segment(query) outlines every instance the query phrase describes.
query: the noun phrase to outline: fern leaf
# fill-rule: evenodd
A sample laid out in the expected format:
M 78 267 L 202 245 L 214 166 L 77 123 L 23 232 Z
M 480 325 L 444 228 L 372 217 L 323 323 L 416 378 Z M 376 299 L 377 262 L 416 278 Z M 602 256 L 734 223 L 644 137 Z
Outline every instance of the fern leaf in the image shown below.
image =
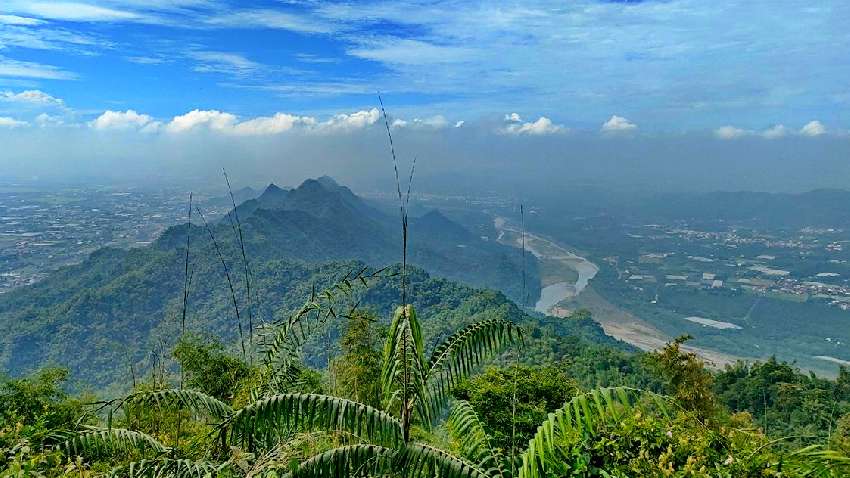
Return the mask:
M 636 408 L 643 397 L 651 397 L 651 401 L 665 411 L 664 401 L 655 399 L 659 396 L 649 392 L 623 387 L 597 389 L 574 397 L 561 408 L 548 416 L 547 420 L 540 425 L 535 435 L 529 442 L 529 446 L 521 456 L 522 464 L 519 471 L 519 478 L 541 478 L 558 465 L 555 463 L 556 451 L 559 446 L 568 442 L 590 436 L 599 424 L 608 424 L 617 422 L 628 412 Z
M 91 457 L 151 451 L 155 454 L 163 454 L 169 452 L 170 448 L 164 445 L 153 437 L 142 432 L 129 430 L 121 428 L 100 428 L 90 427 L 74 435 L 61 444 L 61 448 L 68 454 L 72 456 L 82 456 Z
M 233 409 L 223 402 L 199 391 L 184 389 L 166 389 L 153 391 L 137 392 L 127 397 L 124 402 L 128 404 L 134 404 L 159 407 L 168 406 L 190 411 L 195 417 L 208 417 L 220 420 L 225 419 L 233 413 Z
M 490 478 L 486 471 L 477 466 L 443 451 L 428 445 L 420 444 L 415 444 L 407 446 L 398 452 L 394 461 L 394 471 L 401 476 L 412 478 L 430 478 L 436 476 L 443 478 Z
M 830 450 L 818 445 L 812 445 L 795 451 L 784 458 L 782 465 L 785 470 L 797 472 L 800 476 L 816 478 L 829 478 L 850 476 L 850 457 L 834 450 Z
M 489 436 L 485 430 L 477 414 L 468 401 L 460 400 L 455 403 L 447 421 L 447 426 L 451 435 L 459 444 L 464 455 L 472 460 L 491 477 L 503 477 L 504 473 L 502 465 L 504 458 L 498 450 L 493 448 Z
M 409 410 L 414 403 L 420 405 L 427 402 L 426 376 L 427 366 L 424 357 L 424 344 L 421 331 L 421 327 L 416 317 L 415 311 L 411 305 L 397 308 L 394 315 L 387 340 L 384 347 L 381 383 L 383 396 L 388 408 L 393 408 L 396 402 L 406 396 L 407 401 L 401 405 Z M 424 424 L 429 424 L 431 420 L 423 421 Z
M 165 458 L 156 460 L 143 460 L 135 462 L 113 469 L 110 476 L 118 478 L 210 478 L 219 476 L 221 472 L 229 467 L 229 463 L 219 464 L 203 461 L 196 461 L 184 459 L 174 459 Z
M 271 445 L 284 434 L 299 431 L 343 431 L 378 444 L 395 446 L 401 441 L 401 425 L 396 419 L 384 412 L 364 404 L 341 398 L 315 394 L 282 394 L 266 398 L 251 404 L 237 411 L 224 425 L 230 429 L 230 440 L 252 449 L 259 443 L 266 447 Z
M 261 327 L 261 342 L 264 347 L 264 363 L 271 373 L 267 385 L 268 395 L 291 389 L 290 385 L 300 374 L 300 351 L 309 336 L 321 328 L 329 319 L 338 316 L 332 307 L 339 298 L 351 297 L 359 287 L 368 287 L 369 283 L 383 274 L 384 268 L 370 273 L 365 267 L 352 277 L 350 271 L 345 277 L 330 287 L 318 293 L 314 290 L 303 306 L 282 322 Z
M 434 350 L 428 364 L 426 375 L 429 403 L 424 403 L 420 410 L 421 417 L 425 422 L 440 411 L 447 403 L 449 391 L 461 380 L 467 376 L 486 359 L 496 354 L 508 343 L 521 339 L 521 330 L 511 322 L 503 319 L 491 319 L 470 324 L 451 336 Z
M 283 476 L 287 478 L 337 478 L 382 476 L 388 474 L 392 469 L 394 450 L 374 445 L 360 444 L 335 448 L 315 456 L 303 462 L 288 474 Z

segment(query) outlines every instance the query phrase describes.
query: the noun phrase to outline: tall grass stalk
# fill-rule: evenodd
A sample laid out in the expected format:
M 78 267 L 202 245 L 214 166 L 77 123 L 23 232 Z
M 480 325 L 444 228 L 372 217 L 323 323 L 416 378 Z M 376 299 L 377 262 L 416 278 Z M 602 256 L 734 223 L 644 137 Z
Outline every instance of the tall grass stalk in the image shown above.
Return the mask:
M 181 336 L 185 334 L 185 329 L 187 310 L 190 279 L 189 264 L 190 266 L 190 252 L 191 230 L 192 211 L 193 199 L 193 192 L 189 193 L 187 222 L 186 245 L 184 264 L 184 282 L 182 306 L 181 317 Z
M 402 314 L 406 314 L 408 300 L 407 265 L 408 239 L 408 208 L 412 182 L 415 169 L 415 157 L 411 167 L 406 196 L 402 197 L 397 157 L 396 155 L 388 117 L 381 96 L 377 95 L 381 109 L 388 138 L 393 165 L 402 224 L 402 258 L 401 281 L 401 300 Z M 402 390 L 401 424 L 403 432 L 403 439 L 406 443 L 409 439 L 409 427 L 411 411 L 409 407 L 409 392 L 406 384 Z M 404 384 L 410 383 L 410 373 L 407 356 L 408 344 L 408 336 L 404 334 L 402 347 L 403 353 L 403 378 Z
M 394 147 L 394 143 L 388 118 L 381 96 L 378 94 L 378 98 L 387 134 L 391 154 L 399 204 L 402 224 L 402 262 L 401 285 L 401 301 L 402 305 L 407 304 L 407 292 L 408 288 L 406 271 L 407 267 L 408 237 L 408 208 L 411 191 L 412 182 L 415 170 L 416 158 L 414 158 L 409 175 L 406 196 L 402 196 L 401 184 L 399 172 L 397 156 Z
M 240 312 L 235 290 L 228 266 L 217 241 L 213 231 L 199 207 L 195 207 L 197 212 L 201 218 L 205 228 L 209 235 L 211 241 L 223 267 L 227 283 L 229 287 L 231 297 L 237 320 L 242 354 L 244 359 L 246 355 L 246 350 Z
M 522 306 L 526 308 L 528 304 L 527 281 L 527 272 L 526 249 L 526 236 L 524 214 L 524 206 L 521 202 L 520 206 L 521 224 L 521 239 L 522 269 Z
M 240 247 L 241 254 L 244 270 L 244 277 L 246 293 L 246 305 L 248 316 L 249 340 L 249 347 L 253 353 L 253 333 L 254 329 L 253 320 L 251 287 L 251 277 L 250 266 L 245 249 L 243 233 L 241 222 L 238 215 L 237 207 L 230 182 L 226 170 L 222 169 L 223 175 L 226 182 L 233 209 L 232 214 L 235 221 L 238 242 Z

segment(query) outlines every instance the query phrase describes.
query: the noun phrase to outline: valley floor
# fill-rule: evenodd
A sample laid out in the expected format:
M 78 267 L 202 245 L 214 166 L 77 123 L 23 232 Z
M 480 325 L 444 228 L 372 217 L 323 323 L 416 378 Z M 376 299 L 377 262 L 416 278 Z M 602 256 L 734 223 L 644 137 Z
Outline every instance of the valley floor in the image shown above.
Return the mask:
M 551 271 L 555 274 L 543 274 L 541 297 L 535 305 L 535 310 L 542 313 L 558 316 L 566 316 L 571 309 L 586 309 L 590 311 L 594 320 L 600 324 L 607 335 L 647 351 L 660 349 L 674 338 L 665 334 L 649 323 L 608 301 L 590 286 L 590 282 L 599 270 L 597 266 L 587 259 L 572 252 L 566 247 L 546 238 L 525 231 L 525 248 L 539 260 L 543 271 Z M 722 368 L 739 360 L 753 359 L 753 357 L 743 357 L 699 347 L 683 346 L 685 350 L 695 353 L 707 362 L 712 368 Z M 494 225 L 499 232 L 498 241 L 516 247 L 522 247 L 523 241 L 520 230 L 500 216 L 494 219 Z M 562 271 L 563 276 L 560 280 L 556 277 L 557 271 Z

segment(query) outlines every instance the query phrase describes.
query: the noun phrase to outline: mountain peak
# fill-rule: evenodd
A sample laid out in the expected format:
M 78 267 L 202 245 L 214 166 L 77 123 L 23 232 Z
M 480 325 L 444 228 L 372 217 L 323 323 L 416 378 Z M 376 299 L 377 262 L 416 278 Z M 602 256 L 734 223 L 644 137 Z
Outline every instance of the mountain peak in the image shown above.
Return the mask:
M 315 180 L 324 186 L 330 188 L 336 188 L 340 187 L 339 183 L 329 176 L 323 175 Z
M 263 193 L 264 194 L 277 194 L 281 192 L 282 192 L 286 191 L 273 183 L 270 183 L 266 188 Z

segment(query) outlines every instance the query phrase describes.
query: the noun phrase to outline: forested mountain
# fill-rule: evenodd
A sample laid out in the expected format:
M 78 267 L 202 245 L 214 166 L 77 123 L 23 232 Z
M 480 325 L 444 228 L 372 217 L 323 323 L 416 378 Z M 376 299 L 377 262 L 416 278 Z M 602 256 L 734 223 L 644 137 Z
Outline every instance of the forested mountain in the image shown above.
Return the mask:
M 189 232 L 192 281 L 189 297 L 188 328 L 220 338 L 232 344 L 239 331 L 225 272 L 211 237 L 218 243 L 242 311 L 243 335 L 248 334 L 249 313 L 254 325 L 270 320 L 302 303 L 313 284 L 320 288 L 359 266 L 354 263 L 323 265 L 327 262 L 355 259 L 378 268 L 400 259 L 400 221 L 376 210 L 328 177 L 307 181 L 291 192 L 271 185 L 259 197 L 246 201 L 237 207 L 253 284 L 250 307 L 245 293 L 244 272 L 236 231 L 229 215 L 206 230 L 202 225 L 192 225 Z M 0 368 L 19 374 L 51 362 L 69 367 L 82 384 L 98 388 L 121 384 L 130 370 L 146 370 L 150 354 L 163 344 L 169 347 L 177 338 L 182 296 L 187 230 L 185 225 L 172 227 L 148 247 L 125 250 L 108 248 L 97 251 L 81 264 L 61 269 L 40 283 L 0 296 Z M 411 220 L 410 261 L 435 274 L 519 296 L 522 270 L 519 255 L 514 249 L 480 239 L 435 211 Z M 455 309 L 457 297 L 478 302 L 478 312 L 507 307 L 508 299 L 498 294 L 475 290 L 444 279 L 431 279 L 423 274 L 411 286 L 426 318 L 433 307 L 439 310 Z M 388 310 L 397 295 L 374 296 L 364 297 L 364 304 Z M 529 283 L 536 283 L 536 263 L 528 261 Z

